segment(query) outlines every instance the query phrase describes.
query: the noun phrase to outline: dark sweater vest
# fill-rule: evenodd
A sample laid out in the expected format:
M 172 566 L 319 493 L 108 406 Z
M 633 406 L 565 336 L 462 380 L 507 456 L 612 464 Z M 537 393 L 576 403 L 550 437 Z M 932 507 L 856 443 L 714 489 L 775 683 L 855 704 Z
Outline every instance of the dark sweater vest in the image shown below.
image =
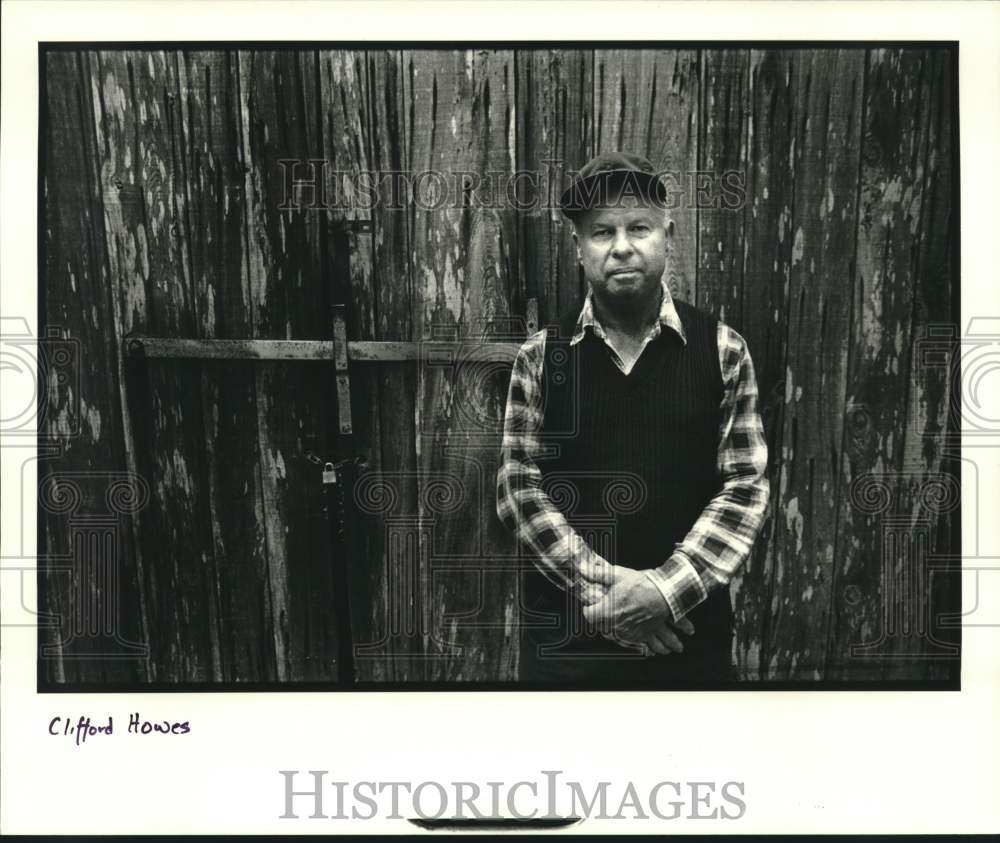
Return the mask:
M 605 343 L 588 329 L 579 344 L 569 345 L 578 314 L 568 314 L 547 336 L 543 377 L 544 414 L 542 444 L 556 447 L 558 455 L 538 460 L 544 490 L 591 547 L 612 563 L 643 570 L 661 565 L 682 540 L 720 487 L 717 460 L 722 384 L 717 345 L 717 319 L 677 300 L 675 305 L 685 331 L 687 344 L 667 326 L 644 350 L 628 376 L 617 368 Z M 526 606 L 544 612 L 566 614 L 570 604 L 565 593 L 536 570 L 527 569 L 525 585 Z

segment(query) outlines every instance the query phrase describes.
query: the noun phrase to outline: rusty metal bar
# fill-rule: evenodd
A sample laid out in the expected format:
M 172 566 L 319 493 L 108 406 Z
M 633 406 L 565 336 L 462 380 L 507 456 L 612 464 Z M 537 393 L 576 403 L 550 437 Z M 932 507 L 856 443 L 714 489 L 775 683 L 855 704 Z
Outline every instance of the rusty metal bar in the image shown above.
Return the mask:
M 148 358 L 330 361 L 334 359 L 334 340 L 278 340 L 264 339 L 242 340 L 167 338 L 132 335 L 125 339 L 125 355 L 132 356 L 142 353 Z M 454 341 L 398 342 L 390 341 L 347 341 L 347 356 L 350 361 L 364 363 L 400 362 L 426 360 L 438 360 L 448 356 L 465 361 L 513 363 L 521 341 L 483 342 L 471 339 Z

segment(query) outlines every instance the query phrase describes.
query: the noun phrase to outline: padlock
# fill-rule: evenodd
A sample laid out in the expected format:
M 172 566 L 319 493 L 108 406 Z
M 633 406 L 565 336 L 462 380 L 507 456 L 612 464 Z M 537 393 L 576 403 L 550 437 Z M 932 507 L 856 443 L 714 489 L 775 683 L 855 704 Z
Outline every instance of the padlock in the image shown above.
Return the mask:
M 324 485 L 328 484 L 332 484 L 337 482 L 336 470 L 334 464 L 330 462 L 326 462 L 324 465 L 322 475 L 322 482 Z

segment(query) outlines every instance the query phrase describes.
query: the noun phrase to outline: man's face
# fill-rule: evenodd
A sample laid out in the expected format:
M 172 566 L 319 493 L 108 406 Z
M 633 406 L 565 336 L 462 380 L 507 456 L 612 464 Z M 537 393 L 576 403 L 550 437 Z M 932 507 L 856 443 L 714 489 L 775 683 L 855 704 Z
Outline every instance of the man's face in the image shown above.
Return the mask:
M 643 204 L 634 197 L 628 197 L 612 207 L 587 211 L 576 220 L 573 236 L 586 279 L 592 286 L 595 296 L 609 304 L 648 299 L 659 286 L 665 268 L 669 233 L 663 210 Z

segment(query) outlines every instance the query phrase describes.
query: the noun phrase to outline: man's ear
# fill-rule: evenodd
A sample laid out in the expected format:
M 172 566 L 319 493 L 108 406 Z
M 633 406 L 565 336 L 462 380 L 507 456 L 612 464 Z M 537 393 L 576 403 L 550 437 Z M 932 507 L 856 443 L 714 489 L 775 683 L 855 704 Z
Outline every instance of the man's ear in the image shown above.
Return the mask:
M 575 226 L 574 226 L 571 232 L 571 236 L 573 241 L 576 253 L 578 263 L 582 263 L 582 257 L 579 239 Z
M 669 254 L 675 233 L 675 226 L 674 222 L 670 217 L 665 215 L 664 220 L 665 242 L 665 249 Z

